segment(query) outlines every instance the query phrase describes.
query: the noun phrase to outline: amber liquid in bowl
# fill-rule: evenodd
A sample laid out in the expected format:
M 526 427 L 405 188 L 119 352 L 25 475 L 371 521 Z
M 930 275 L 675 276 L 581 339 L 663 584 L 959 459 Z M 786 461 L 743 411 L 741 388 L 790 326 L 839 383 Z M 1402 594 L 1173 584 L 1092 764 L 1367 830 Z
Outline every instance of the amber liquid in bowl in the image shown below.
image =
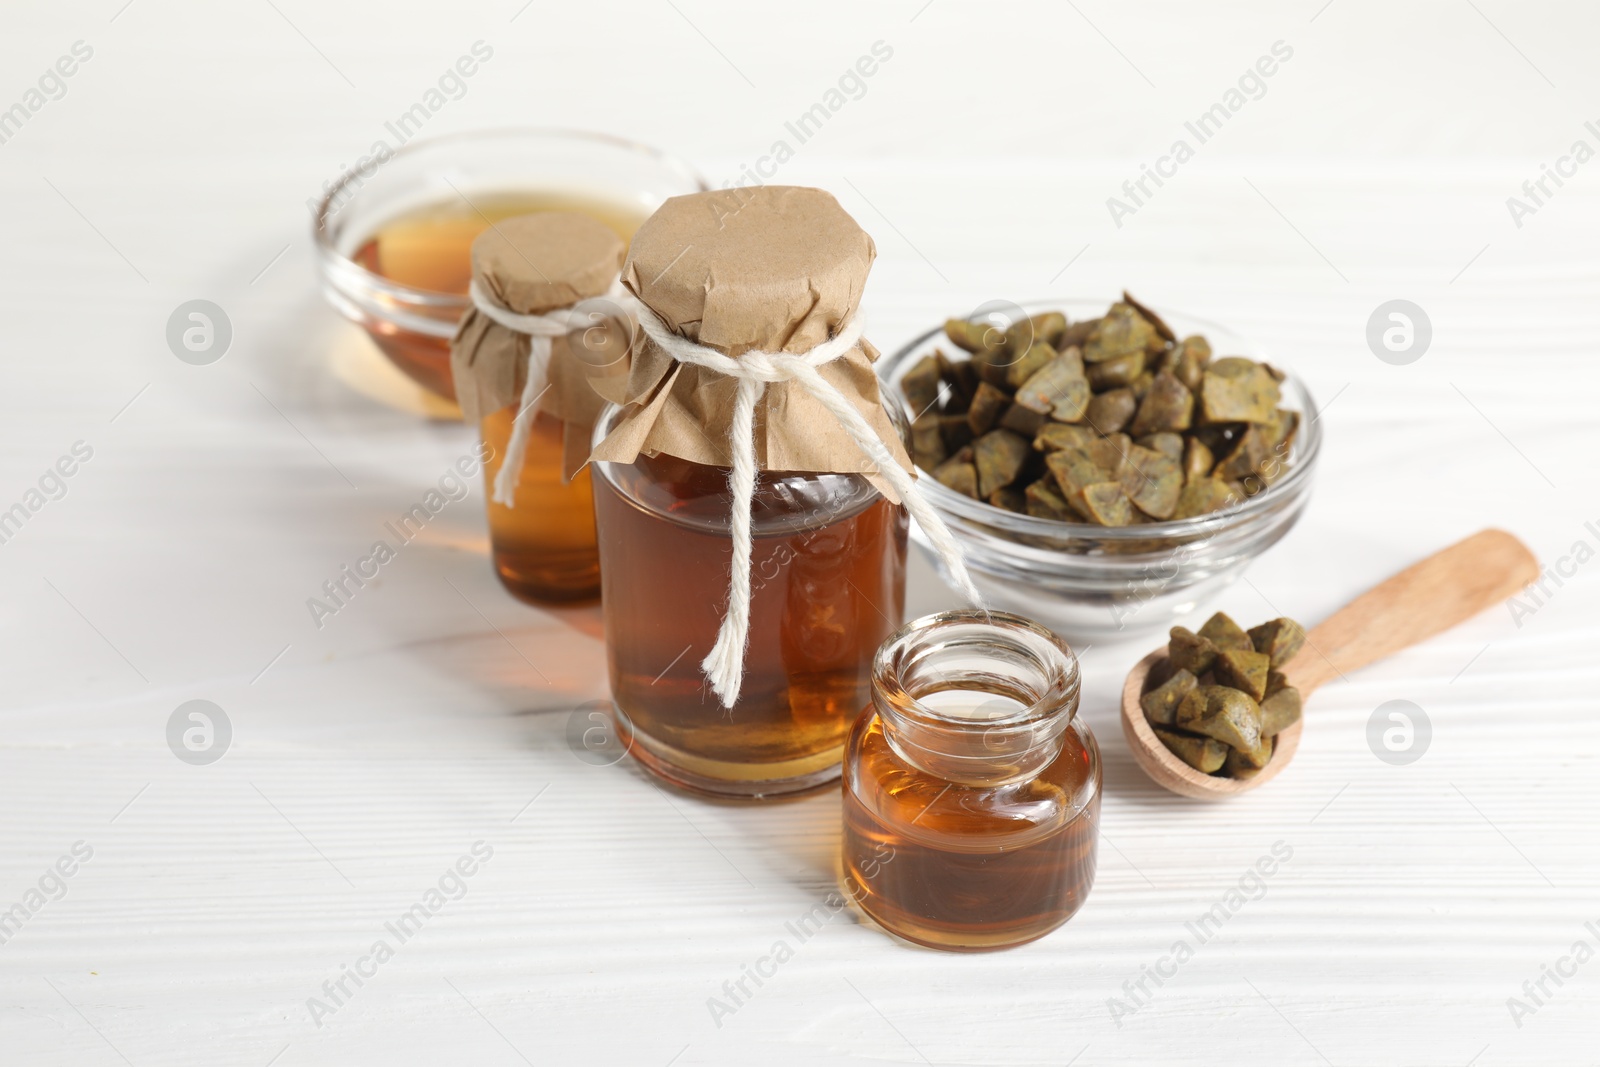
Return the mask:
M 366 270 L 406 287 L 445 295 L 466 296 L 471 280 L 471 244 L 486 228 L 505 218 L 544 211 L 576 211 L 590 216 L 614 230 L 626 243 L 648 214 L 638 208 L 586 196 L 548 191 L 523 191 L 473 195 L 470 202 L 460 197 L 447 198 L 397 215 L 384 223 L 360 244 L 350 258 Z M 368 330 L 377 346 L 411 378 L 440 397 L 455 399 L 450 370 L 450 339 L 414 332 L 391 322 Z
M 512 508 L 487 499 L 493 562 L 504 587 L 520 599 L 537 605 L 592 600 L 599 595 L 599 565 L 589 470 L 583 469 L 569 482 L 562 481 L 562 423 L 542 413 L 536 417 Z M 550 210 L 578 211 L 597 219 L 627 241 L 645 217 L 641 210 L 601 200 L 551 192 L 510 192 L 444 200 L 394 217 L 363 242 L 351 258 L 366 269 L 409 288 L 465 296 L 471 281 L 471 244 L 485 229 L 504 218 Z M 449 340 L 386 323 L 368 330 L 379 348 L 412 379 L 440 396 L 453 399 Z M 514 405 L 483 418 L 481 436 L 493 450 L 485 465 L 486 498 L 505 456 L 515 414 Z

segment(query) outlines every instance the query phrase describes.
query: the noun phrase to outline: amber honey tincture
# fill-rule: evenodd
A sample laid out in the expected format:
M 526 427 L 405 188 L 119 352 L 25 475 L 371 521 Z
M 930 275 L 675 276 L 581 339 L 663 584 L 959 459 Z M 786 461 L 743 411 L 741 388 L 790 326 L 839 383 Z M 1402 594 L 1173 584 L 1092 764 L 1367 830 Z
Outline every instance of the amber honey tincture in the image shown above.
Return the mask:
M 640 326 L 626 372 L 593 387 L 619 406 L 601 419 L 591 455 L 601 553 L 606 643 L 619 730 L 641 765 L 682 788 L 717 796 L 759 798 L 802 792 L 836 778 L 845 737 L 866 701 L 873 653 L 903 617 L 908 492 L 912 466 L 872 368 L 878 352 L 861 334 L 858 306 L 875 251 L 871 239 L 829 194 L 811 188 L 768 186 L 672 198 L 636 233 L 621 273 Z
M 842 888 L 856 906 L 886 931 L 924 946 L 964 952 L 1006 948 L 1042 937 L 1066 922 L 1082 905 L 1093 883 L 1101 780 L 1098 750 L 1088 727 L 1078 719 L 1079 669 L 1070 648 L 1050 631 L 1016 615 L 968 610 L 931 615 L 907 624 L 886 641 L 874 659 L 870 702 L 850 732 L 843 767 Z
M 726 709 L 736 705 L 742 683 L 750 606 L 748 573 L 752 551 L 750 521 L 756 473 L 760 466 L 756 443 L 755 411 L 770 383 L 796 383 L 834 420 L 869 463 L 868 469 L 883 481 L 924 530 L 949 580 L 974 604 L 982 599 L 966 568 L 963 551 L 944 522 L 922 496 L 914 477 L 878 436 L 879 430 L 859 412 L 849 396 L 819 372 L 819 368 L 859 349 L 863 327 L 859 314 L 853 315 L 828 338 L 800 354 L 747 348 L 737 359 L 677 334 L 643 302 L 633 301 L 640 328 L 657 347 L 679 363 L 696 364 L 738 382 L 733 401 L 730 482 L 733 487 L 733 567 L 728 610 L 714 647 L 702 662 L 708 681 Z
M 465 419 L 480 426 L 484 442 L 493 450 L 485 469 L 491 543 L 497 572 L 510 593 L 537 604 L 595 598 L 600 584 L 590 476 L 584 468 L 592 428 L 604 402 L 589 385 L 590 357 L 579 338 L 594 324 L 627 315 L 615 302 L 625 245 L 610 228 L 581 213 L 549 211 L 508 219 L 479 235 L 472 247 L 471 306 L 461 322 L 452 345 L 452 376 Z

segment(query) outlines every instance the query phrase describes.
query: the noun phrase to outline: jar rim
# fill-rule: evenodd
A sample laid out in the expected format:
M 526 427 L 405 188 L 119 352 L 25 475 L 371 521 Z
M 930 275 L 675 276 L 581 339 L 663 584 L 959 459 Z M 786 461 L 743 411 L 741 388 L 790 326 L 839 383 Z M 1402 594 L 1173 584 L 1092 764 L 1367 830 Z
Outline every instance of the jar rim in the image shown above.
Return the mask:
M 1076 654 L 1059 635 L 1030 619 L 1007 612 L 971 608 L 932 613 L 906 623 L 884 642 L 874 657 L 872 677 L 874 700 L 880 710 L 901 721 L 941 730 L 968 727 L 987 731 L 1035 728 L 1046 724 L 1063 729 L 1075 719 L 1078 709 L 1081 674 Z M 934 690 L 914 694 L 910 674 L 913 667 L 930 653 L 946 650 L 948 635 L 958 628 L 983 636 L 1004 652 L 1030 659 L 1042 682 L 1029 694 L 1034 699 L 1005 713 L 981 719 L 953 715 L 927 703 L 921 698 Z

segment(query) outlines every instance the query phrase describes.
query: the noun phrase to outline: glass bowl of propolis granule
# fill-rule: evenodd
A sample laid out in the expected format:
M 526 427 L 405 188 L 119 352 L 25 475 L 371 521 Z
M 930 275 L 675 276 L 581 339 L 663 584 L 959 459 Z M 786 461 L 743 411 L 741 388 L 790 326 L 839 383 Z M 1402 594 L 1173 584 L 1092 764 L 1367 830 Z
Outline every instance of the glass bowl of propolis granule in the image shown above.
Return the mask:
M 1322 436 L 1305 383 L 1264 359 L 1257 346 L 1222 326 L 1181 314 L 1149 309 L 1125 294 L 1121 300 L 1066 300 L 987 304 L 967 317 L 950 319 L 879 363 L 878 372 L 906 416 L 920 487 L 966 549 L 968 566 L 988 606 L 1022 614 L 1082 640 L 1165 629 L 1195 614 L 1291 528 L 1307 503 Z

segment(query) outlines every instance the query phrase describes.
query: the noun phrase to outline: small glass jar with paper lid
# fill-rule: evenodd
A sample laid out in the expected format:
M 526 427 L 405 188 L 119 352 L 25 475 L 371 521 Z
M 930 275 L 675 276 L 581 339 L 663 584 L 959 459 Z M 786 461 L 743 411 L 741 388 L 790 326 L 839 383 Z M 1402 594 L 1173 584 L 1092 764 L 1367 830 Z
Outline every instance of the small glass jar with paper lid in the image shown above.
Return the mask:
M 590 474 L 584 467 L 595 422 L 605 402 L 589 385 L 590 376 L 604 377 L 611 363 L 625 371 L 626 330 L 611 326 L 628 315 L 616 302 L 618 272 L 626 248 L 614 231 L 584 214 L 543 212 L 502 220 L 479 236 L 472 246 L 471 304 L 453 340 L 451 367 L 459 403 L 469 424 L 478 424 L 488 452 L 485 473 L 492 555 L 501 582 L 514 595 L 534 605 L 592 600 L 600 594 L 600 578 Z
M 598 423 L 593 453 L 607 651 L 620 736 L 644 767 L 680 787 L 716 796 L 757 799 L 802 791 L 836 779 L 848 727 L 867 701 L 874 650 L 899 625 L 903 613 L 908 506 L 919 521 L 940 522 L 920 502 L 900 431 L 883 406 L 857 309 L 875 249 L 871 240 L 827 192 L 806 188 L 763 186 L 671 198 L 636 233 L 621 279 L 637 302 L 630 374 L 608 380 L 615 406 Z

